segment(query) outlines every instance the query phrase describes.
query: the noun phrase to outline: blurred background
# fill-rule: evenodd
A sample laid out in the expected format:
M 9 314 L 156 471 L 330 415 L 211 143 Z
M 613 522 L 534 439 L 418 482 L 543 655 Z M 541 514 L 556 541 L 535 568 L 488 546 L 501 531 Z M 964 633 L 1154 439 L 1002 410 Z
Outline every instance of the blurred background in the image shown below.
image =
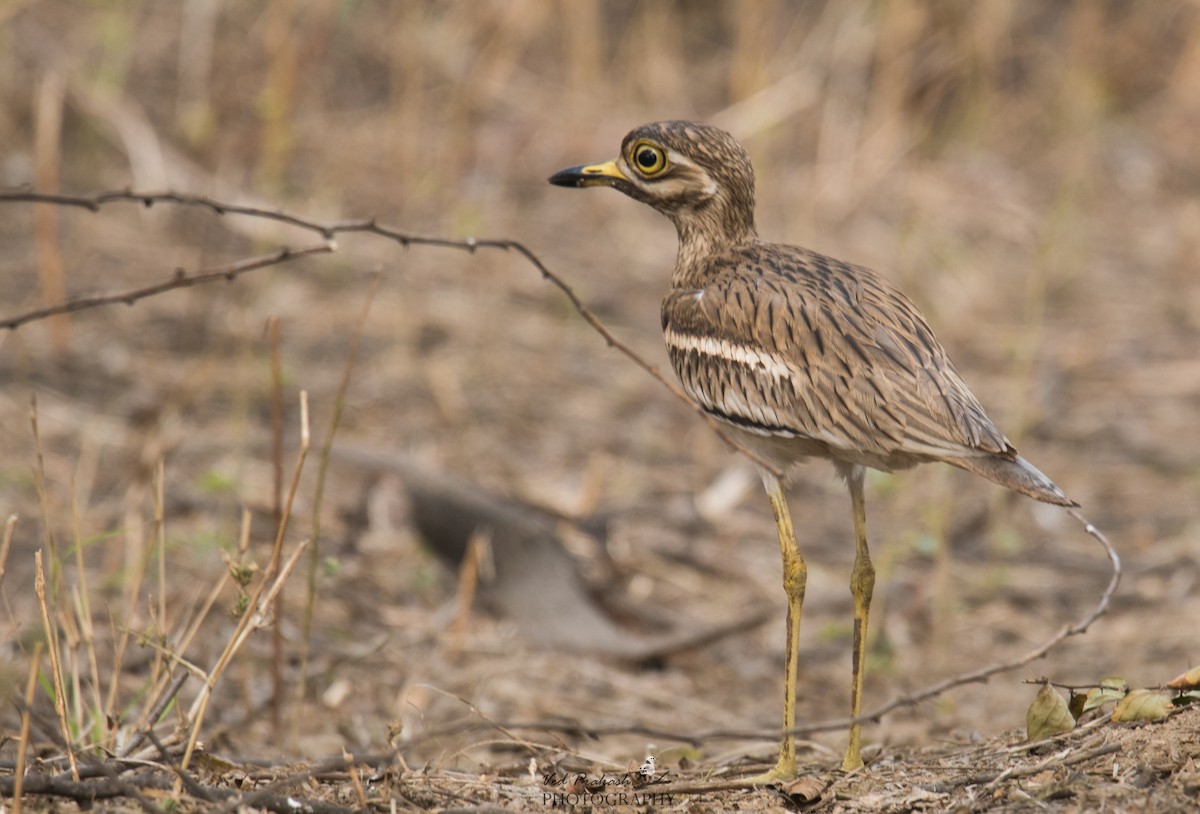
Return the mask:
M 0 6 L 0 186 L 80 193 L 117 189 L 185 191 L 326 220 L 372 218 L 410 233 L 519 239 L 573 287 L 618 337 L 666 371 L 657 312 L 675 254 L 668 221 L 613 192 L 557 190 L 544 180 L 563 166 L 614 158 L 625 132 L 646 121 L 689 117 L 726 127 L 746 146 L 757 168 L 759 234 L 880 269 L 916 300 L 993 419 L 1117 544 L 1127 575 L 1109 616 L 1026 670 L 956 692 L 867 728 L 867 742 L 919 745 L 1022 725 L 1034 675 L 1085 684 L 1111 674 L 1156 686 L 1199 660 L 1200 556 L 1200 5 L 1194 2 L 955 0 L 675 2 L 291 2 L 11 0 Z M 237 549 L 243 506 L 254 511 L 249 558 L 265 566 L 278 478 L 271 453 L 271 319 L 278 320 L 286 474 L 294 464 L 299 390 L 309 393 L 315 446 L 324 443 L 356 324 L 375 272 L 381 272 L 341 418 L 337 444 L 387 451 L 573 518 L 602 517 L 608 534 L 568 545 L 594 588 L 710 626 L 767 606 L 769 621 L 708 645 L 639 663 L 541 645 L 499 613 L 462 614 L 458 575 L 421 545 L 394 477 L 334 459 L 323 504 L 308 462 L 284 550 L 319 528 L 319 556 L 288 584 L 274 637 L 262 632 L 224 678 L 205 730 L 210 749 L 243 755 L 310 755 L 412 742 L 411 759 L 469 768 L 502 760 L 478 735 L 418 742 L 421 733 L 479 712 L 500 720 L 560 717 L 691 730 L 778 726 L 784 605 L 773 524 L 750 463 L 731 453 L 686 406 L 609 347 L 520 255 L 401 246 L 370 235 L 339 235 L 338 251 L 216 284 L 33 324 L 0 335 L 0 513 L 18 515 L 2 588 L 3 690 L 22 685 L 32 644 L 44 636 L 32 588 L 33 550 L 58 542 L 55 605 L 68 620 L 88 593 L 103 686 L 121 631 L 174 643 Z M 1103 554 L 1066 515 L 944 466 L 868 480 L 869 528 L 880 573 L 866 705 L 1030 648 L 1093 606 L 1109 575 Z M 113 204 L 96 213 L 7 202 L 0 209 L 0 319 L 78 294 L 118 291 L 316 239 L 298 230 L 192 208 Z M 811 571 L 801 654 L 801 721 L 842 715 L 848 704 L 852 535 L 848 498 L 825 463 L 800 470 L 792 507 Z M 677 761 L 683 747 L 633 734 L 588 743 L 595 760 L 640 760 L 648 747 Z M 210 665 L 230 635 L 229 591 L 189 646 L 189 659 Z M 144 642 L 125 655 L 117 706 L 131 711 L 155 654 Z M 719 742 L 692 756 L 771 755 L 773 744 Z M 82 633 L 63 644 L 79 660 L 81 708 L 91 697 Z M 28 416 L 36 394 L 40 453 Z M 816 747 L 841 749 L 840 732 Z

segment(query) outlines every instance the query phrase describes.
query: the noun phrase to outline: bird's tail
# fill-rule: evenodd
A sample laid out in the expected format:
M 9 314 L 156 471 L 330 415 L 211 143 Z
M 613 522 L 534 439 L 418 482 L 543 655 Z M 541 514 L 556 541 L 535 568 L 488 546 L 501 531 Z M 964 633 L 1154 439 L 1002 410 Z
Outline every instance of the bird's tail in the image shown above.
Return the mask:
M 1079 504 L 1072 500 L 1043 473 L 1020 455 L 1015 455 L 1011 458 L 1000 455 L 982 456 L 947 459 L 947 462 L 971 472 L 978 474 L 1008 488 L 1043 502 L 1068 507 L 1077 507 Z

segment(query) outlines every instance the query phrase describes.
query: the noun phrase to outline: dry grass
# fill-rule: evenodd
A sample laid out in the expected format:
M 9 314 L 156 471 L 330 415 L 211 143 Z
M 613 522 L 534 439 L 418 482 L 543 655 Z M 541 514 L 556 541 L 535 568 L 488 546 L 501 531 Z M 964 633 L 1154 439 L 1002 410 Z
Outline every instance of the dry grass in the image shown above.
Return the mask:
M 657 309 L 675 249 L 669 224 L 616 195 L 569 195 L 544 183 L 561 166 L 610 157 L 632 125 L 674 116 L 718 121 L 746 143 L 759 171 L 759 231 L 883 269 L 919 302 L 972 387 L 1019 448 L 1079 501 L 1122 550 L 1128 576 L 1109 616 L 1031 671 L 1080 684 L 1114 673 L 1153 686 L 1200 660 L 1193 620 L 1200 614 L 1200 361 L 1200 8 L 1190 2 L 634 2 L 181 3 L 26 0 L 0 8 L 0 183 L 77 191 L 174 188 L 334 219 L 372 216 L 415 233 L 521 239 L 565 277 L 618 336 L 664 367 Z M 777 721 L 783 622 L 640 669 L 522 642 L 504 619 L 455 613 L 456 579 L 414 538 L 396 483 L 336 462 L 298 466 L 300 390 L 308 392 L 314 450 L 337 442 L 392 449 L 568 514 L 612 513 L 608 550 L 580 549 L 609 590 L 702 620 L 734 619 L 754 600 L 782 605 L 769 510 L 755 488 L 725 501 L 712 485 L 747 466 L 657 384 L 607 347 L 520 257 L 399 247 L 366 235 L 339 237 L 340 251 L 223 283 L 28 325 L 0 336 L 0 516 L 16 515 L 0 550 L 0 695 L 0 777 L 16 766 L 20 738 L 39 773 L 67 769 L 64 737 L 82 762 L 106 752 L 158 759 L 146 725 L 177 750 L 194 726 L 205 749 L 196 776 L 243 790 L 290 772 L 283 763 L 398 748 L 402 760 L 377 776 L 343 773 L 314 795 L 344 805 L 543 807 L 528 764 L 620 772 L 652 750 L 677 777 L 723 776 L 771 753 L 769 741 L 664 742 L 644 730 L 770 729 Z M 925 468 L 868 483 L 880 586 L 868 702 L 1025 650 L 1091 606 L 1107 567 L 1070 520 L 948 469 Z M 168 207 L 83 211 L 5 204 L 0 222 L 0 319 L 68 295 L 118 291 L 294 245 L 311 237 L 260 221 Z M 961 690 L 867 728 L 875 775 L 836 780 L 820 810 L 888 810 L 967 766 L 1005 766 L 1032 691 L 1016 675 Z M 1195 712 L 1162 726 L 1112 733 L 1123 753 L 1096 757 L 1086 782 L 1044 776 L 1044 803 L 1018 780 L 906 803 L 910 808 L 1180 810 L 1195 803 Z M 841 715 L 849 676 L 849 511 L 842 488 L 817 464 L 803 471 L 793 507 L 812 574 L 802 642 L 802 721 Z M 563 720 L 627 731 L 594 740 L 559 731 L 455 729 L 461 722 Z M 272 583 L 284 589 L 274 623 L 227 654 Z M 179 788 L 99 803 L 123 811 L 145 804 L 204 808 Z M 822 777 L 842 742 L 820 735 L 805 760 Z M 310 550 L 284 588 L 274 566 L 309 540 Z M 796 805 L 763 792 L 735 799 L 743 808 Z M 36 550 L 44 559 L 46 626 L 34 591 Z M 714 811 L 736 802 L 720 795 L 691 798 Z M 1139 760 L 1152 768 L 1145 782 L 1121 771 Z M 201 717 L 204 677 L 218 678 Z

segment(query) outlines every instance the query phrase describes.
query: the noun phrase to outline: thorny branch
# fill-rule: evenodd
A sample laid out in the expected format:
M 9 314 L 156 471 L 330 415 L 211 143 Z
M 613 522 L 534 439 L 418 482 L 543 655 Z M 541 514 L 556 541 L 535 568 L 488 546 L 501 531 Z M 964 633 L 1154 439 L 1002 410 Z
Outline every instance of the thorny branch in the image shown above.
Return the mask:
M 121 303 L 131 305 L 137 301 L 169 291 L 222 280 L 230 281 L 247 272 L 281 264 L 307 255 L 334 252 L 337 244 L 328 240 L 322 243 L 299 248 L 284 248 L 267 255 L 240 260 L 234 263 L 189 273 L 180 269 L 165 281 L 124 291 L 69 299 L 60 303 L 26 312 L 16 316 L 0 320 L 0 329 L 16 329 L 22 325 L 55 315 L 69 313 L 106 305 Z
M 0 191 L 0 202 L 21 202 L 80 207 L 95 212 L 104 206 L 120 202 L 141 204 L 147 207 L 162 203 L 203 208 L 219 215 L 235 214 L 276 221 L 318 234 L 327 242 L 300 249 L 285 249 L 268 256 L 243 261 L 223 268 L 178 275 L 173 280 L 133 291 L 75 300 L 1 320 L 0 328 L 11 328 L 52 315 L 118 302 L 130 302 L 168 290 L 224 277 L 230 279 L 248 270 L 276 264 L 304 255 L 334 251 L 334 236 L 345 233 L 368 233 L 392 240 L 403 246 L 422 245 L 474 252 L 481 248 L 517 252 L 565 295 L 579 315 L 613 347 L 696 411 L 726 444 L 778 476 L 784 474 L 735 441 L 683 391 L 633 349 L 615 337 L 563 279 L 549 269 L 531 249 L 512 239 L 455 239 L 411 234 L 377 222 L 374 218 L 336 221 L 320 221 L 277 210 L 218 201 L 205 196 L 174 192 L 107 191 L 88 196 L 52 194 L 22 189 Z M 795 727 L 789 732 L 798 736 L 843 729 L 855 722 L 877 721 L 898 708 L 913 706 L 961 685 L 983 681 L 995 674 L 1014 670 L 1042 657 L 1069 636 L 1081 634 L 1106 610 L 1123 574 L 1119 558 L 1109 540 L 1076 509 L 1067 510 L 1104 548 L 1112 569 L 1109 583 L 1094 608 L 1077 623 L 1065 627 L 1041 645 L 1012 661 L 998 663 L 945 679 L 914 693 L 901 695 L 854 718 L 846 717 Z M 640 725 L 593 727 L 573 722 L 505 723 L 511 729 L 527 728 L 592 735 L 636 733 L 693 744 L 716 739 L 774 739 L 780 736 L 779 730 L 716 730 L 700 733 L 675 732 Z M 485 721 L 465 721 L 422 734 L 418 739 L 494 725 Z
M 0 202 L 25 202 L 80 207 L 96 213 L 105 205 L 122 202 L 139 203 L 148 208 L 157 203 L 165 203 L 202 208 L 219 215 L 236 214 L 280 222 L 322 235 L 328 248 L 311 247 L 306 250 L 291 250 L 291 255 L 335 250 L 334 236 L 345 233 L 367 233 L 391 239 L 404 247 L 419 245 L 463 250 L 473 254 L 478 249 L 495 249 L 515 252 L 521 255 L 566 296 L 580 316 L 614 348 L 655 379 L 696 412 L 725 443 L 777 477 L 782 477 L 784 473 L 733 438 L 677 386 L 633 349 L 615 337 L 583 302 L 571 286 L 549 269 L 533 251 L 518 241 L 509 239 L 479 239 L 472 237 L 460 240 L 411 234 L 379 223 L 373 218 L 323 222 L 294 215 L 283 211 L 217 201 L 205 196 L 174 192 L 108 191 L 89 196 L 40 193 L 29 189 L 0 190 Z M 67 303 L 0 321 L 0 328 L 10 328 L 55 314 L 118 302 L 132 302 L 127 293 L 75 301 L 73 308 Z M 290 259 L 286 249 L 278 254 L 285 254 L 263 265 L 271 265 Z M 185 282 L 176 285 L 160 284 L 162 291 L 190 284 Z M 154 287 L 148 287 L 143 297 L 161 292 Z M 219 269 L 209 273 L 215 279 L 221 276 Z

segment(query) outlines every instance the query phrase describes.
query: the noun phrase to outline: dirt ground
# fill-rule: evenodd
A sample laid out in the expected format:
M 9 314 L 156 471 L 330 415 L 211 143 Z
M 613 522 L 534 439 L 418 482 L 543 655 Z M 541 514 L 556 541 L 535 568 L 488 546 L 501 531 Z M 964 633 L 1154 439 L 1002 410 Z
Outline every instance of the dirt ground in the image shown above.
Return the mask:
M 1106 712 L 1046 745 L 1024 742 L 1025 715 L 1042 678 L 1081 688 L 1118 675 L 1134 687 L 1157 688 L 1200 662 L 1200 149 L 1200 8 L 1194 3 L 1063 2 L 517 2 L 242 4 L 29 0 L 0 7 L 0 188 L 71 192 L 175 190 L 328 223 L 369 217 L 408 234 L 520 240 L 625 344 L 666 372 L 658 312 L 676 247 L 669 222 L 612 191 L 551 188 L 554 170 L 613 157 L 625 132 L 644 121 L 685 116 L 730 129 L 756 161 L 759 233 L 874 267 L 896 280 L 922 308 L 966 380 L 1015 445 L 1068 492 L 1121 552 L 1124 577 L 1106 616 L 1025 667 L 955 688 L 864 725 L 866 770 L 841 774 L 844 726 L 801 736 L 802 781 L 788 788 L 734 788 L 775 759 L 781 704 L 784 605 L 771 512 L 749 461 L 731 452 L 686 405 L 606 342 L 527 258 L 512 250 L 409 245 L 372 233 L 337 233 L 336 251 L 0 332 L 0 516 L 16 516 L 0 569 L 0 811 L 13 810 L 18 754 L 25 745 L 24 810 L 443 810 L 1185 812 L 1200 806 L 1200 712 L 1182 706 L 1160 723 L 1112 724 Z M 945 466 L 868 477 L 869 532 L 878 573 L 866 687 L 867 709 L 988 664 L 1016 660 L 1092 609 L 1111 575 L 1103 550 L 1067 515 Z M 0 321 L 70 297 L 121 292 L 324 240 L 294 225 L 166 202 L 59 208 L 0 198 Z M 802 726 L 848 713 L 853 542 L 848 497 L 826 463 L 798 470 L 791 506 L 809 568 L 797 710 Z M 491 532 L 442 540 L 419 523 L 424 495 L 446 479 L 532 527 L 536 543 Z M 304 547 L 268 619 L 222 662 L 271 574 L 274 541 L 283 560 Z M 47 630 L 53 630 L 64 704 L 58 714 Z M 312 447 L 300 456 L 301 392 L 306 393 Z M 46 625 L 35 587 L 35 551 L 47 575 Z M 87 778 L 70 778 L 64 728 Z M 656 756 L 656 782 L 633 780 L 648 755 Z M 189 733 L 198 720 L 199 748 L 183 764 Z

